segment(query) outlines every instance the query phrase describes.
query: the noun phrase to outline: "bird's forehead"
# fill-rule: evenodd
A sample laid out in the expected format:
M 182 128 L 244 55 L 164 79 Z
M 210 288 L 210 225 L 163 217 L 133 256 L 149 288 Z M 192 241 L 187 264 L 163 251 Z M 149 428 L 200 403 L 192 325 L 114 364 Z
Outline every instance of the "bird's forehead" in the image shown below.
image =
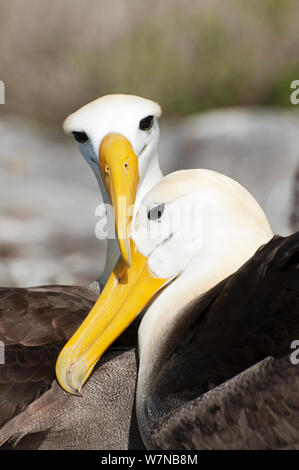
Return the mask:
M 183 171 L 177 171 L 165 176 L 144 198 L 143 203 L 146 206 L 150 206 L 156 203 L 169 203 L 174 202 L 182 197 L 190 195 L 193 196 L 197 194 L 199 184 L 197 171 L 194 178 L 190 171 Z
M 161 114 L 161 110 L 159 105 L 151 100 L 131 95 L 107 95 L 96 100 L 84 106 L 69 116 L 65 121 L 63 126 L 66 133 L 83 130 L 86 132 L 95 133 L 120 132 L 129 128 L 133 125 L 136 131 L 136 124 L 141 119 L 149 115 L 153 115 L 158 118 Z

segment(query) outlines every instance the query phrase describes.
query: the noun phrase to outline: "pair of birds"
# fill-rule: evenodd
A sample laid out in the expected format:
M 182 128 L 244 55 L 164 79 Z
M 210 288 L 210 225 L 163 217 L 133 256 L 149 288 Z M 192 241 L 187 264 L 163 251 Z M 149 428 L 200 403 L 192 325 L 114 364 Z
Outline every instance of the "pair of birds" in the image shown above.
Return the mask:
M 111 95 L 92 102 L 70 116 L 64 124 L 65 131 L 73 134 L 82 153 L 95 173 L 105 202 L 114 205 L 117 239 L 109 239 L 105 269 L 101 277 L 88 288 L 69 286 L 45 286 L 26 289 L 1 288 L 0 338 L 6 345 L 6 362 L 0 369 L 0 442 L 5 448 L 7 440 L 16 439 L 18 448 L 79 448 L 108 449 L 148 448 L 163 449 L 276 448 L 298 448 L 299 396 L 298 367 L 290 360 L 291 344 L 299 338 L 299 233 L 286 238 L 274 236 L 264 213 L 252 196 L 236 182 L 222 175 L 206 170 L 193 170 L 176 172 L 162 178 L 157 153 L 159 129 L 157 120 L 161 113 L 159 105 L 143 98 L 123 95 Z M 61 387 L 54 380 L 54 368 L 58 353 L 67 340 L 56 362 L 56 375 Z M 108 226 L 114 228 L 114 219 L 108 219 Z M 138 366 L 136 356 L 137 330 L 138 334 Z M 86 381 L 82 397 L 77 395 Z

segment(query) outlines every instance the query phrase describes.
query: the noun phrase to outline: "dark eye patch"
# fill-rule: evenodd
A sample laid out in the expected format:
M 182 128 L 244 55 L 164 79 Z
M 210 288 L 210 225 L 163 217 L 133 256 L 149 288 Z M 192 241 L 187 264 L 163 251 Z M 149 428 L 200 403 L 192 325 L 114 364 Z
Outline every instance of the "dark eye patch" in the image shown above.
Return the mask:
M 142 119 L 139 123 L 139 129 L 143 131 L 147 131 L 151 129 L 153 125 L 154 121 L 154 117 L 151 115 L 148 116 Z
M 149 220 L 154 221 L 159 221 L 161 218 L 164 212 L 165 208 L 165 204 L 164 203 L 162 204 L 158 204 L 151 208 L 148 212 L 147 216 Z
M 89 139 L 87 135 L 84 131 L 73 131 L 72 133 L 76 141 L 80 143 L 86 143 Z

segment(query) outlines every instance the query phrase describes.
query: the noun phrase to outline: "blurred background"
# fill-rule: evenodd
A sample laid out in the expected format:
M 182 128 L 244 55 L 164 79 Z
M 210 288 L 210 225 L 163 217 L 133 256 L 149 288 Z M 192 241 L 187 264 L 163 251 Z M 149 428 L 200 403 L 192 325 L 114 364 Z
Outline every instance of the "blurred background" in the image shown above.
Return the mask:
M 46 283 L 87 283 L 99 275 L 104 264 L 105 242 L 96 239 L 94 230 L 97 220 L 93 212 L 101 199 L 94 176 L 70 138 L 63 135 L 61 125 L 67 115 L 93 99 L 108 93 L 132 93 L 158 101 L 162 107 L 160 155 L 161 166 L 165 173 L 176 169 L 197 167 L 208 168 L 225 173 L 242 183 L 260 202 L 276 232 L 285 235 L 299 228 L 299 185 L 296 189 L 296 171 L 299 160 L 299 107 L 290 103 L 290 83 L 299 78 L 299 9 L 296 0 L 92 0 L 0 0 L 0 78 L 6 85 L 6 104 L 0 107 L 0 285 L 25 286 Z

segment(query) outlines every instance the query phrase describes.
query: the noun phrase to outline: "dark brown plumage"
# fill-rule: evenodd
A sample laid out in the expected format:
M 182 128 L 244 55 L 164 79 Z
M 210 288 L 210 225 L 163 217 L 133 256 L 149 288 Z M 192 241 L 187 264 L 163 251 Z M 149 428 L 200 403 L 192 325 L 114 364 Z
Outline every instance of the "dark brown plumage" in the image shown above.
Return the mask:
M 0 339 L 5 345 L 5 364 L 0 365 L 0 428 L 7 422 L 48 389 L 55 378 L 55 364 L 59 351 L 65 343 L 78 327 L 92 307 L 99 294 L 94 289 L 75 286 L 43 286 L 28 288 L 0 288 Z
M 188 402 L 186 405 L 157 422 L 152 431 L 152 446 L 156 449 L 192 450 L 223 449 L 263 450 L 268 449 L 299 449 L 299 375 L 298 366 L 292 365 L 288 357 L 277 359 L 270 356 L 252 367 L 192 401 Z
M 0 431 L 0 444 L 12 437 L 17 449 L 46 449 L 50 450 L 81 449 L 125 449 L 132 448 L 142 449 L 143 445 L 138 430 L 135 413 L 134 403 L 137 368 L 135 350 L 118 350 L 114 348 L 107 351 L 103 357 L 100 366 L 96 368 L 83 390 L 82 397 L 71 395 L 63 391 L 55 380 L 49 390 L 3 427 Z
M 275 237 L 255 254 L 243 267 L 190 306 L 182 315 L 180 324 L 176 329 L 177 340 L 172 350 L 167 352 L 167 359 L 160 369 L 147 404 L 149 414 L 155 421 L 152 447 L 157 448 L 202 448 L 200 442 L 208 438 L 210 448 L 224 448 L 226 440 L 221 440 L 221 434 L 230 432 L 230 426 L 237 422 L 240 411 L 249 412 L 249 420 L 243 431 L 243 440 L 235 441 L 236 445 L 247 448 L 254 442 L 254 425 L 249 422 L 253 415 L 250 410 L 255 400 L 275 402 L 276 406 L 283 409 L 287 400 L 289 404 L 285 415 L 279 413 L 273 418 L 277 427 L 286 436 L 286 445 L 292 445 L 287 437 L 289 432 L 289 420 L 291 414 L 293 427 L 297 426 L 299 418 L 299 366 L 290 364 L 291 342 L 299 339 L 299 232 L 289 237 Z M 241 377 L 237 375 L 268 357 L 276 358 L 270 367 L 263 363 Z M 274 435 L 272 440 L 267 438 L 266 448 L 277 448 L 281 445 Z M 204 408 L 208 405 L 216 414 L 205 422 L 202 417 L 209 414 Z M 271 370 L 276 370 L 281 380 L 277 382 L 271 378 Z M 264 421 L 265 436 L 270 437 L 269 422 Z M 214 423 L 213 439 L 211 435 L 210 420 Z M 164 418 L 168 413 L 172 413 L 172 419 Z M 270 392 L 258 393 L 263 387 Z M 221 402 L 221 414 L 216 412 Z M 180 439 L 174 429 L 180 429 Z M 234 441 L 228 439 L 229 445 L 234 446 Z M 279 393 L 272 395 L 275 386 Z M 233 399 L 239 406 L 232 407 Z M 225 398 L 229 392 L 231 402 Z M 247 380 L 254 380 L 246 387 Z M 249 410 L 245 409 L 249 398 Z M 195 437 L 190 441 L 190 432 Z

